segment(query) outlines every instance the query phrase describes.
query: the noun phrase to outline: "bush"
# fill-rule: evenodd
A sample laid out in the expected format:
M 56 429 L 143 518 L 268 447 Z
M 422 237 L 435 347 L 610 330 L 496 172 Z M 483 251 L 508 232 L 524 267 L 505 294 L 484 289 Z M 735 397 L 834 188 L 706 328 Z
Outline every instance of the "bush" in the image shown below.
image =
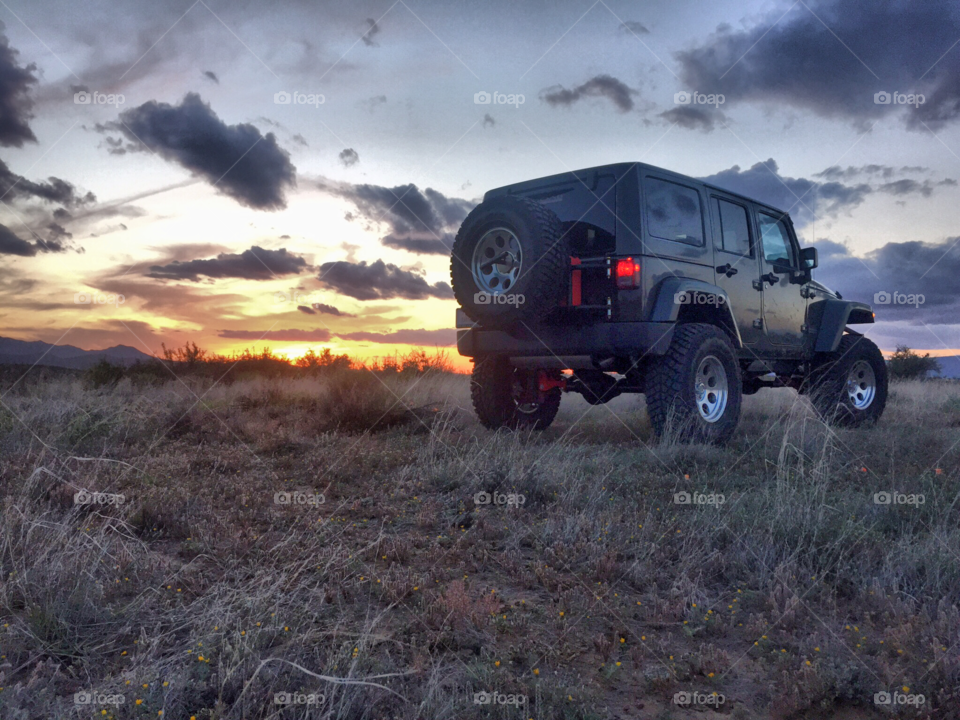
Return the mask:
M 83 377 L 85 384 L 94 389 L 98 389 L 104 387 L 114 387 L 124 376 L 124 369 L 122 366 L 114 365 L 105 359 L 101 359 L 99 362 L 86 370 Z

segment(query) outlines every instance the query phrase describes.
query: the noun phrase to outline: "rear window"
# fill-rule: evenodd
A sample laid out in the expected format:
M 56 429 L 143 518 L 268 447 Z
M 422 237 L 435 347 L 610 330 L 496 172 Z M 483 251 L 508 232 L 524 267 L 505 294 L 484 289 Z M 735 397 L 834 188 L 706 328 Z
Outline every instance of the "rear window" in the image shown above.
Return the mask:
M 699 192 L 693 188 L 664 180 L 648 177 L 643 180 L 643 186 L 648 224 L 648 233 L 652 236 L 672 241 L 699 246 L 703 244 L 703 223 Z
M 577 181 L 558 185 L 534 187 L 519 191 L 519 194 L 538 200 L 557 215 L 566 228 L 578 223 L 594 228 L 612 238 L 616 232 L 616 179 L 611 175 L 601 175 L 597 178 L 589 177 L 583 178 L 583 182 Z

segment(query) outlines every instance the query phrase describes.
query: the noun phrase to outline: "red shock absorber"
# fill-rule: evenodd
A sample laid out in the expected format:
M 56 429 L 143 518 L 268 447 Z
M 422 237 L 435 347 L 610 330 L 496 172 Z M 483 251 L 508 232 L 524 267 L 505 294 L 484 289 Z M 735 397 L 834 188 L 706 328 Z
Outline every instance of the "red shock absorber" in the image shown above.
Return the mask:
M 549 377 L 547 373 L 543 370 L 538 370 L 538 388 L 541 393 L 546 393 L 553 389 L 558 388 L 563 392 L 566 388 L 566 379 L 556 379 Z

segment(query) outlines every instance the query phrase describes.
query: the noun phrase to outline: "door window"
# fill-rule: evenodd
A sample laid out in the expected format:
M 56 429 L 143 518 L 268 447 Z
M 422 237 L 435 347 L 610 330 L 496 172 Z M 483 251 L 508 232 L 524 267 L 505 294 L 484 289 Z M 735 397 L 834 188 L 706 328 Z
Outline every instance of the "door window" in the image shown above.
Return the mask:
M 784 220 L 760 211 L 758 215 L 762 246 L 766 261 L 771 264 L 778 263 L 793 267 L 797 267 L 796 261 L 788 229 Z
M 720 199 L 715 199 L 721 224 L 721 231 L 722 249 L 727 252 L 733 253 L 743 256 L 753 256 L 753 251 L 749 231 L 747 212 L 745 207 Z

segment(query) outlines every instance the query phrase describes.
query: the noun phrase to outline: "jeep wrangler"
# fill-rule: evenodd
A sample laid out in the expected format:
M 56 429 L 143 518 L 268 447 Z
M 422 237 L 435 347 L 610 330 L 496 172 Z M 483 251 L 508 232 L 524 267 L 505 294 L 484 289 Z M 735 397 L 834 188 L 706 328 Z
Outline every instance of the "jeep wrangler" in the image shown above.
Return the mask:
M 457 302 L 458 353 L 473 359 L 472 400 L 481 423 L 489 428 L 546 428 L 557 414 L 562 392 L 578 392 L 591 404 L 604 403 L 623 393 L 644 393 L 653 431 L 686 441 L 722 443 L 730 439 L 739 421 L 742 396 L 767 387 L 790 387 L 809 396 L 816 411 L 829 423 L 852 427 L 875 422 L 883 412 L 887 393 L 887 368 L 878 346 L 849 326 L 875 322 L 869 305 L 848 301 L 811 278 L 818 261 L 816 248 L 800 248 L 789 214 L 765 204 L 679 174 L 640 163 L 622 163 L 556 175 L 491 190 L 462 223 L 452 249 L 451 280 Z

